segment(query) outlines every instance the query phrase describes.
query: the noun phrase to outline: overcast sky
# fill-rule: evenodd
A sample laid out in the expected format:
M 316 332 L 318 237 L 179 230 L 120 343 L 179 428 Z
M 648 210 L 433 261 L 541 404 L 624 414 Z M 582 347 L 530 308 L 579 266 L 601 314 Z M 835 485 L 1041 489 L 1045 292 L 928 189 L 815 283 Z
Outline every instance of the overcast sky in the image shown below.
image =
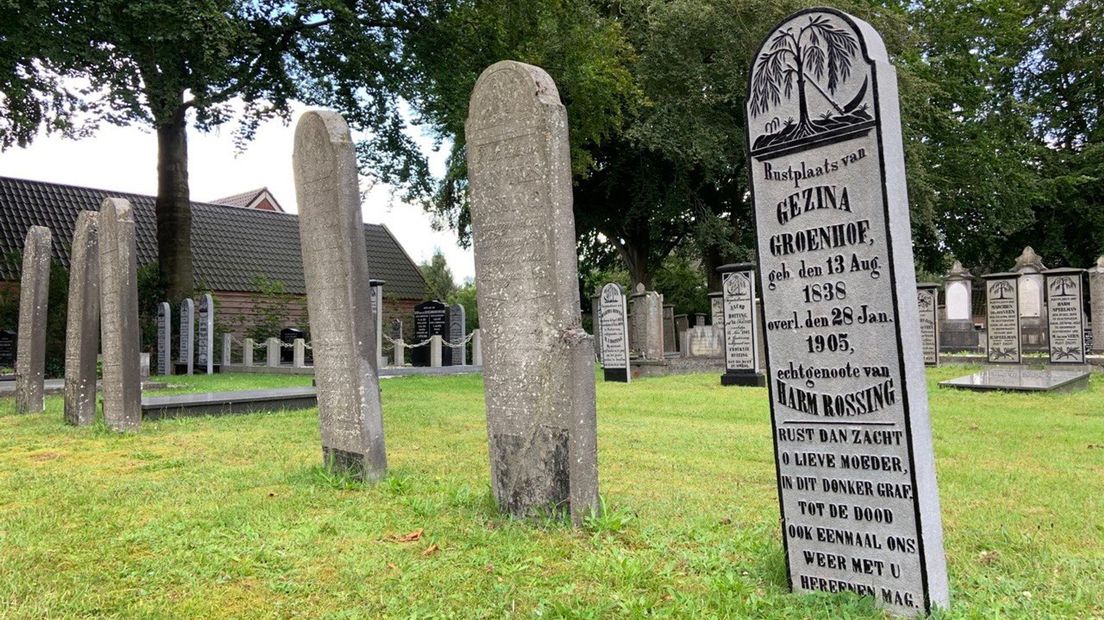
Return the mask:
M 78 141 L 41 136 L 27 149 L 14 147 L 0 154 L 0 176 L 6 176 L 151 195 L 156 194 L 156 135 L 140 128 L 105 126 L 93 137 Z M 297 212 L 291 161 L 296 115 L 288 127 L 278 120 L 265 123 L 243 153 L 236 154 L 232 138 L 234 123 L 229 123 L 212 133 L 189 132 L 189 175 L 192 200 L 207 201 L 267 186 L 286 211 Z M 418 207 L 391 201 L 388 188 L 376 187 L 362 206 L 364 222 L 385 224 L 417 263 L 428 261 L 436 248 L 441 248 L 458 283 L 475 276 L 472 251 L 459 248 L 453 231 L 436 232 L 432 230 L 429 217 Z M 434 153 L 430 158 L 439 175 L 443 155 Z M 362 179 L 361 189 L 368 187 Z M 422 140 L 427 149 L 430 141 Z

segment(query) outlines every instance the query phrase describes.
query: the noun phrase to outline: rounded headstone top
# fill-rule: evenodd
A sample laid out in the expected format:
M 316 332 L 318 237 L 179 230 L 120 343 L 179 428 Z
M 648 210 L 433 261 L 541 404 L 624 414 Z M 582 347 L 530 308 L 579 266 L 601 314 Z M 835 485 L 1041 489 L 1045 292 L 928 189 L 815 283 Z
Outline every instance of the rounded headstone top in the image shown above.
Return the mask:
M 343 117 L 335 111 L 326 109 L 313 109 L 302 114 L 297 123 L 294 136 L 293 163 L 297 181 L 301 183 L 310 183 L 332 177 L 335 173 L 335 167 L 342 166 L 355 165 L 355 155 L 349 128 Z
M 562 107 L 558 90 L 551 76 L 540 67 L 510 60 L 495 62 L 482 72 L 472 91 L 466 123 L 467 132 L 519 119 L 520 107 L 527 104 L 532 107 L 538 104 Z
M 1018 272 L 1025 271 L 1042 271 L 1047 269 L 1043 263 L 1041 257 L 1035 252 L 1031 246 L 1026 246 L 1021 254 L 1016 260 L 1013 270 Z
M 643 283 L 637 283 L 637 284 L 634 290 L 635 290 L 635 294 L 640 295 L 644 294 L 646 291 L 646 289 Z
M 1104 270 L 1104 256 L 1100 256 L 1097 260 L 1095 265 L 1097 269 Z

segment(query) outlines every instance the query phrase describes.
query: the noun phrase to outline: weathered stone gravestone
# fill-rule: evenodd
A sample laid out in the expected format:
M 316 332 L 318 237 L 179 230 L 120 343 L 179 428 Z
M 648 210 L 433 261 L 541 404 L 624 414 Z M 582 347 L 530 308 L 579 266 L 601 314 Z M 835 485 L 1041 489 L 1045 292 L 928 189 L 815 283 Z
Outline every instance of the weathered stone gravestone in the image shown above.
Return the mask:
M 1018 286 L 1020 282 L 1019 274 L 1012 272 L 982 275 L 986 288 L 987 317 L 986 321 L 987 341 L 987 362 L 992 363 L 1020 364 L 1022 357 L 1019 300 Z
M 976 350 L 979 343 L 977 331 L 974 327 L 973 316 L 973 294 L 972 290 L 973 276 L 959 261 L 955 261 L 951 269 L 944 277 L 944 319 L 940 327 L 941 347 L 949 351 Z
M 604 380 L 609 381 L 630 382 L 628 330 L 626 299 L 619 284 L 609 282 L 601 290 L 598 307 L 598 317 L 595 324 L 600 326 L 599 331 L 601 342 L 601 356 Z
M 66 423 L 73 425 L 89 425 L 96 420 L 97 358 L 99 351 L 100 279 L 98 237 L 98 223 L 99 213 L 92 211 L 82 211 L 78 214 L 71 246 L 65 350 L 64 391 L 64 418 Z
M 771 406 L 786 559 L 794 591 L 850 591 L 869 596 L 891 613 L 913 615 L 947 605 L 949 599 L 919 326 L 896 79 L 879 35 L 867 23 L 832 9 L 806 9 L 786 19 L 768 35 L 754 60 L 749 83 L 748 138 L 767 349 Z
M 1085 270 L 1077 268 L 1059 268 L 1047 270 L 1043 272 L 1047 298 L 1047 307 L 1049 359 L 1052 364 L 1084 364 L 1086 360 L 1086 340 L 1089 335 L 1086 329 L 1084 307 L 1084 284 Z
M 554 82 L 541 68 L 505 60 L 484 70 L 472 93 L 466 127 L 470 197 L 481 328 L 485 337 L 484 375 L 493 489 L 499 507 L 515 516 L 529 516 L 550 508 L 568 508 L 576 525 L 598 508 L 597 451 L 593 342 L 581 327 L 567 119 Z
M 1039 351 L 1048 349 L 1047 340 L 1045 290 L 1044 278 L 1042 274 L 1047 268 L 1032 248 L 1028 245 L 1017 259 L 1011 271 L 1021 274 L 1018 286 L 1021 338 L 1021 348 Z
M 756 312 L 756 293 L 754 265 L 750 263 L 724 265 L 717 270 L 722 274 L 722 289 L 723 297 L 722 322 L 712 327 L 723 329 L 725 372 L 721 377 L 721 384 L 725 386 L 765 386 L 765 376 L 760 370 Z
M 100 326 L 103 357 L 103 407 L 105 423 L 111 430 L 124 431 L 139 428 L 141 420 L 140 332 L 138 310 L 136 229 L 131 204 L 125 199 L 107 198 L 101 203 L 98 230 L 99 234 L 99 257 L 101 276 Z
M 452 360 L 451 365 L 455 365 L 462 366 L 467 364 L 466 346 L 466 312 L 463 306 L 459 304 L 453 304 L 450 308 L 450 319 L 449 332 L 452 345 L 451 350 Z
M 196 339 L 196 360 L 202 372 L 206 374 L 213 374 L 214 360 L 214 322 L 215 306 L 212 296 L 208 293 L 200 297 L 198 313 L 199 318 Z
M 16 365 L 15 363 L 17 412 L 22 414 L 44 411 L 45 344 L 52 236 L 48 228 L 41 226 L 31 226 L 27 233 L 23 250 L 20 287 L 19 324 L 17 332 Z
M 386 458 L 376 358 L 374 325 L 371 319 L 369 277 L 359 195 L 357 162 L 348 126 L 339 114 L 326 110 L 304 112 L 297 123 L 293 158 L 304 274 L 306 282 L 324 462 L 328 469 L 349 473 L 368 480 L 377 480 L 386 473 Z
M 688 354 L 688 337 L 687 333 L 690 328 L 688 315 L 684 314 L 679 314 L 674 316 L 674 322 L 679 352 L 685 356 Z
M 168 302 L 159 302 L 158 307 L 157 332 L 158 372 L 161 376 L 169 376 L 173 374 L 173 368 L 171 356 L 171 308 Z
M 919 283 L 917 287 L 917 299 L 919 314 L 921 342 L 925 366 L 939 366 L 939 338 L 938 295 L 939 285 L 932 283 Z
M 436 300 L 432 300 L 416 305 L 414 311 L 414 344 L 425 342 L 433 336 L 441 336 L 442 340 L 451 342 L 450 333 L 449 306 Z M 413 366 L 427 367 L 431 365 L 431 344 L 425 344 L 411 349 L 411 362 Z M 446 348 L 442 353 L 442 364 L 446 366 L 451 365 L 452 354 L 451 349 Z
M 1097 352 L 1104 352 L 1104 256 L 1100 256 L 1093 267 L 1089 269 L 1090 291 L 1091 329 L 1092 351 Z
M 370 289 L 371 309 L 371 314 L 376 338 L 375 342 L 377 365 L 377 372 L 379 367 L 383 365 L 382 349 L 383 327 L 382 319 L 383 315 L 383 287 L 385 281 L 373 278 L 369 282 Z
M 710 305 L 710 314 L 711 324 L 715 326 L 723 326 L 724 320 L 724 303 L 723 298 L 724 294 L 722 290 L 721 292 L 709 293 Z
M 641 359 L 659 361 L 664 359 L 662 305 L 662 296 L 654 291 L 646 291 L 643 284 L 637 284 L 635 292 L 631 297 L 632 305 L 632 319 L 634 326 L 633 331 L 635 338 L 630 344 L 635 352 Z
M 194 365 L 194 353 L 193 349 L 195 322 L 195 311 L 193 299 L 184 299 L 181 303 L 179 314 L 179 362 L 184 368 L 184 373 L 192 376 Z
M 674 306 L 670 304 L 664 304 L 662 309 L 663 327 L 663 349 L 665 354 L 677 351 L 677 347 L 674 326 Z

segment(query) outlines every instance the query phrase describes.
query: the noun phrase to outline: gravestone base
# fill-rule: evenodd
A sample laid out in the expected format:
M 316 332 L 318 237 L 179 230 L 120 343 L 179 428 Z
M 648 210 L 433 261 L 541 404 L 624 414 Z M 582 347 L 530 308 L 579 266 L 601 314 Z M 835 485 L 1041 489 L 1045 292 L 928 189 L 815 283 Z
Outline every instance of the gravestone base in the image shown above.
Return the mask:
M 662 376 L 669 374 L 669 366 L 667 361 L 641 359 L 637 359 L 630 362 L 632 378 Z
M 607 369 L 603 369 L 603 377 L 605 381 L 624 382 L 629 382 L 628 370 L 624 368 L 611 368 Z
M 1040 392 L 1068 392 L 1086 389 L 1092 370 L 1086 367 L 1054 369 L 1049 367 L 1040 369 L 1017 366 L 1001 368 L 987 368 L 974 374 L 940 382 L 941 387 L 981 391 Z
M 977 351 L 980 345 L 979 332 L 975 330 L 973 322 L 968 320 L 948 320 L 940 323 L 939 339 L 940 343 L 940 350 L 944 352 L 971 351 Z
M 766 387 L 766 377 L 764 373 L 746 372 L 727 372 L 721 375 L 721 386 L 735 386 Z

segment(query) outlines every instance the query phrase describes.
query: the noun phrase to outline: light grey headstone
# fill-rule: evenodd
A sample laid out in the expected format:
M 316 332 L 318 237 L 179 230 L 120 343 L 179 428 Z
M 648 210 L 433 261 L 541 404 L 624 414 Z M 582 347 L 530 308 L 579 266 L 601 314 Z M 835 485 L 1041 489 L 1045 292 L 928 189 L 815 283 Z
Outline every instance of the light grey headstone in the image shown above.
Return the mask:
M 372 318 L 374 327 L 377 369 L 383 365 L 382 345 L 383 333 L 383 324 L 382 320 L 384 311 L 383 302 L 383 287 L 384 281 L 375 279 L 370 279 L 370 285 Z
M 648 360 L 663 360 L 663 337 L 662 298 L 656 291 L 646 291 L 643 284 L 638 284 L 635 293 L 631 296 L 633 329 L 635 340 L 631 343 L 634 350 L 639 357 Z
M 467 334 L 466 331 L 466 312 L 464 307 L 460 304 L 453 304 L 450 308 L 450 325 L 449 332 L 452 343 L 460 346 L 455 346 L 452 350 L 452 365 L 457 365 L 462 366 L 467 364 L 466 343 Z
M 711 314 L 710 312 L 711 325 L 723 325 L 724 321 L 724 313 L 723 290 L 722 292 L 709 293 L 710 306 Z
M 129 200 L 107 197 L 101 204 L 99 222 L 99 252 L 101 276 L 101 318 L 100 323 L 103 358 L 103 407 L 105 423 L 111 430 L 122 431 L 137 429 L 141 423 L 141 405 L 140 336 L 138 307 L 136 225 Z
M 27 233 L 23 250 L 20 289 L 19 320 L 15 369 L 17 406 L 17 413 L 34 413 L 44 411 L 45 344 L 52 237 L 49 229 L 42 226 L 31 226 Z
M 880 36 L 868 23 L 832 9 L 815 8 L 793 14 L 768 33 L 752 65 L 747 109 L 748 139 L 767 350 L 772 419 L 788 574 L 794 591 L 851 591 L 870 596 L 890 614 L 915 615 L 948 605 L 949 597 L 919 325 L 896 76 Z
M 243 346 L 243 365 L 249 367 L 254 365 L 254 357 L 255 341 L 251 338 L 245 338 Z
M 1100 256 L 1093 267 L 1089 269 L 1091 322 L 1092 348 L 1093 352 L 1104 352 L 1104 256 Z
M 944 279 L 945 316 L 948 321 L 972 321 L 972 282 L 970 273 L 965 269 L 959 261 L 955 261 L 950 271 Z
M 99 351 L 99 326 L 100 280 L 98 238 L 98 223 L 99 213 L 92 211 L 80 211 L 77 219 L 70 252 L 70 266 L 65 347 L 64 402 L 64 418 L 67 425 L 92 425 L 96 416 L 97 362 Z
M 185 365 L 185 374 L 192 375 L 194 370 L 194 351 L 193 347 L 195 332 L 195 309 L 193 300 L 189 298 L 182 300 L 179 312 L 179 363 Z
M 1086 360 L 1085 338 L 1086 330 L 1084 307 L 1084 282 L 1085 270 L 1076 268 L 1060 268 L 1043 271 L 1047 296 L 1047 306 L 1049 357 L 1050 363 L 1061 364 L 1084 364 Z
M 919 314 L 921 341 L 925 366 L 938 366 L 939 362 L 938 303 L 938 293 L 939 285 L 932 283 L 917 284 L 917 301 Z
M 1020 327 L 1021 313 L 1018 306 L 1021 298 L 1018 291 L 1018 286 L 1022 281 L 1018 273 L 1012 272 L 982 275 L 986 288 L 987 312 L 986 326 L 987 336 L 987 362 L 992 363 L 1000 363 L 1017 364 L 1021 363 L 1021 334 Z
M 375 328 L 370 312 L 369 276 L 358 185 L 358 168 L 349 129 L 343 118 L 331 110 L 306 111 L 298 122 L 295 137 L 294 166 L 302 252 L 307 292 L 324 461 L 329 469 L 350 472 L 369 480 L 377 480 L 386 473 L 386 458 L 378 376 Z
M 172 338 L 171 331 L 172 327 L 171 314 L 171 308 L 169 302 L 160 302 L 158 306 L 157 333 L 158 369 L 160 376 L 171 376 L 173 373 L 173 365 L 171 357 Z
M 721 377 L 721 385 L 765 386 L 765 377 L 760 371 L 760 364 L 757 325 L 756 287 L 754 265 L 750 263 L 725 265 L 718 269 L 722 276 L 723 310 L 722 322 L 711 326 L 715 332 L 719 327 L 723 332 L 725 367 L 725 372 Z
M 1017 259 L 1012 271 L 1020 274 L 1019 297 L 1020 314 L 1021 318 L 1039 318 L 1043 316 L 1044 299 L 1045 295 L 1044 284 L 1042 273 L 1046 268 L 1041 259 L 1030 246 L 1026 246 Z
M 598 318 L 595 324 L 600 326 L 599 331 L 601 342 L 603 374 L 605 381 L 631 382 L 629 359 L 628 327 L 626 301 L 620 285 L 609 282 L 601 290 L 598 308 Z
M 494 495 L 500 508 L 515 516 L 531 516 L 553 507 L 568 508 L 576 525 L 598 507 L 593 341 L 581 328 L 567 117 L 553 80 L 541 68 L 505 60 L 484 70 L 472 92 L 466 129 L 470 200 L 481 325 L 485 342 L 484 377 Z
M 198 327 L 196 337 L 196 359 L 202 373 L 213 374 L 214 342 L 214 328 L 215 306 L 211 294 L 207 293 L 200 298 L 198 306 Z

